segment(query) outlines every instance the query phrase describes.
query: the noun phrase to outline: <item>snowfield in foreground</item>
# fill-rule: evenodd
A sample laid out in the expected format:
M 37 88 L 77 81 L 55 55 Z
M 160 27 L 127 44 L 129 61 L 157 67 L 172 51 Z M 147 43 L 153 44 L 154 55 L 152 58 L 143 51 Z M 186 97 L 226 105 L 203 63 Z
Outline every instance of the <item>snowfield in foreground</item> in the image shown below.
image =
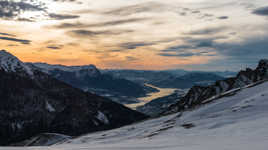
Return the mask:
M 253 87 L 244 89 L 238 92 L 233 96 L 225 97 L 196 109 L 192 111 L 184 112 L 181 117 L 176 117 L 180 114 L 175 114 L 168 116 L 143 122 L 117 129 L 108 131 L 100 132 L 79 137 L 60 144 L 49 147 L 21 147 L 0 148 L 0 149 L 11 150 L 22 150 L 26 149 L 33 150 L 85 150 L 89 149 L 96 150 L 152 150 L 227 150 L 267 150 L 268 146 L 268 82 Z

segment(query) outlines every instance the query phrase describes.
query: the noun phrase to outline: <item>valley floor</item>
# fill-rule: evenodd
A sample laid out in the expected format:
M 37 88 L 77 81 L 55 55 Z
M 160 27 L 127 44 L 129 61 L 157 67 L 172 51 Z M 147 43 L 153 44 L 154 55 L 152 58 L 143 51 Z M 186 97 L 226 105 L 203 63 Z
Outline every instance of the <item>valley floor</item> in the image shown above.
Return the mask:
M 180 114 L 175 114 L 160 118 L 154 119 L 113 130 L 90 134 L 56 145 L 49 147 L 20 147 L 0 148 L 4 150 L 22 150 L 26 149 L 31 150 L 112 150 L 182 150 L 267 150 L 268 144 L 268 82 L 253 87 L 244 89 L 233 96 L 225 97 L 206 105 L 192 111 L 185 112 L 181 117 L 176 117 Z

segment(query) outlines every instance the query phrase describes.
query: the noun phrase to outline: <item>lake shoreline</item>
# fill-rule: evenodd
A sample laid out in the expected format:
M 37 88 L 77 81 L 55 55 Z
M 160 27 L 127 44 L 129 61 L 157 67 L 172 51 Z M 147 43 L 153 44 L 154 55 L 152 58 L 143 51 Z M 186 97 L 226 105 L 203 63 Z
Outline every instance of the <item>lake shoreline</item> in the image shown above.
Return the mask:
M 148 96 L 137 98 L 140 102 L 132 104 L 128 104 L 124 105 L 132 109 L 136 110 L 137 107 L 145 105 L 147 103 L 148 103 L 153 100 L 161 97 L 167 96 L 172 94 L 177 90 L 179 89 L 171 88 L 160 88 L 150 84 L 148 84 L 146 82 L 145 86 L 151 87 L 156 89 L 159 91 L 157 92 L 153 92 L 146 95 Z

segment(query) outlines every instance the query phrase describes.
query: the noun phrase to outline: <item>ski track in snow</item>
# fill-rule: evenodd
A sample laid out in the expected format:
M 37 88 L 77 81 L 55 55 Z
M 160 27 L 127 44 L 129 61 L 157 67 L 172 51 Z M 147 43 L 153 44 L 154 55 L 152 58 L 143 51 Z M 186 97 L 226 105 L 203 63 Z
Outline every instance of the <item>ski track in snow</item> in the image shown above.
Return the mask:
M 268 146 L 268 82 L 249 88 L 244 89 L 233 96 L 225 97 L 203 106 L 192 111 L 188 111 L 183 113 L 182 117 L 178 118 L 176 114 L 171 115 L 160 118 L 149 120 L 109 131 L 104 131 L 86 135 L 68 141 L 60 144 L 48 147 L 18 147 L 0 148 L 2 150 L 86 150 L 161 150 L 244 150 L 267 150 Z M 192 126 L 187 129 L 181 126 L 191 124 Z

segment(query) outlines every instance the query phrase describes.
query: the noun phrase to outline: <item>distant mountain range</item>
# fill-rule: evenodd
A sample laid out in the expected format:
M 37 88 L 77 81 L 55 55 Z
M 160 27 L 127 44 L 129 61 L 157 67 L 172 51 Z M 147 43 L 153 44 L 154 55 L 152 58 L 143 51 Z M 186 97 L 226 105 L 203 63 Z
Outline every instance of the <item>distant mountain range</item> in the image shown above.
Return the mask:
M 153 81 L 159 81 L 164 80 L 169 78 L 174 77 L 173 75 L 167 72 L 158 71 L 154 71 L 138 70 L 103 70 L 101 71 L 105 74 L 108 74 L 113 76 L 116 78 L 121 78 L 129 80 L 133 82 L 139 83 L 141 84 L 150 83 Z
M 213 73 L 199 72 L 194 72 L 192 73 L 188 73 L 182 76 L 178 77 L 171 77 L 164 80 L 156 81 L 152 81 L 151 85 L 152 84 L 158 87 L 165 88 L 176 88 L 183 89 L 190 88 L 195 85 L 208 85 L 214 83 L 215 81 L 224 79 L 224 78 Z
M 72 136 L 76 136 L 90 132 L 99 131 L 116 128 L 149 118 L 148 116 L 123 106 L 108 99 L 74 87 L 67 83 L 59 80 L 55 78 L 58 74 L 63 77 L 76 80 L 79 78 L 96 78 L 108 74 L 98 71 L 95 66 L 85 66 L 69 67 L 61 66 L 61 70 L 55 66 L 47 65 L 53 69 L 28 63 L 23 63 L 16 57 L 6 51 L 2 50 L 0 53 L 0 145 L 8 145 L 11 143 L 16 143 L 13 145 L 30 145 L 34 146 L 43 145 L 49 145 L 61 142 L 73 142 L 77 141 L 86 142 L 92 140 L 92 135 L 84 136 L 71 141 Z M 145 122 L 116 130 L 112 130 L 108 132 L 97 133 L 93 135 L 93 140 L 103 140 L 108 139 L 112 141 L 116 138 L 118 142 L 131 137 L 136 139 L 157 137 L 162 138 L 160 135 L 173 136 L 175 125 L 178 133 L 183 133 L 187 130 L 194 128 L 199 132 L 200 127 L 208 128 L 210 131 L 226 125 L 226 119 L 228 124 L 232 124 L 244 117 L 244 120 L 249 120 L 245 116 L 251 115 L 251 123 L 255 122 L 256 114 L 264 116 L 266 111 L 264 103 L 266 92 L 266 84 L 261 83 L 268 81 L 268 60 L 265 59 L 260 61 L 256 69 L 247 69 L 239 72 L 236 76 L 229 78 L 219 76 L 215 73 L 194 72 L 185 74 L 178 77 L 165 72 L 156 72 L 159 76 L 153 75 L 155 72 L 147 72 L 139 73 L 142 80 L 135 81 L 134 77 L 132 82 L 148 82 L 155 77 L 160 79 L 166 74 L 168 78 L 162 78 L 161 82 L 168 81 L 169 78 L 174 82 L 178 79 L 194 83 L 194 86 L 185 94 L 177 90 L 174 94 L 154 100 L 137 109 L 154 117 L 160 115 L 177 114 L 157 119 L 149 120 Z M 151 74 L 150 78 L 145 76 L 146 73 Z M 198 122 L 205 119 L 207 122 Z M 218 80 L 213 83 L 208 81 Z M 200 105 L 208 105 L 201 108 Z M 217 121 L 212 123 L 211 119 Z M 230 131 L 230 127 L 225 131 Z M 165 134 L 169 131 L 171 134 Z M 236 118 L 232 118 L 235 114 Z
M 132 70 L 104 70 L 103 73 L 111 75 L 117 78 L 122 78 L 138 83 L 142 84 L 146 83 L 151 84 L 158 87 L 165 88 L 172 88 L 185 89 L 190 88 L 194 85 L 207 85 L 212 83 L 218 80 L 224 79 L 225 78 L 217 74 L 222 74 L 219 72 L 207 72 L 191 71 L 193 72 L 179 70 L 180 73 L 171 73 L 175 71 L 154 71 Z M 221 73 L 224 74 L 224 72 Z
M 81 66 L 74 66 L 52 65 L 44 63 L 28 63 L 34 66 L 41 71 L 49 74 L 55 78 L 85 91 L 87 91 L 103 96 L 110 98 L 113 100 L 122 104 L 127 104 L 136 103 L 139 101 L 135 98 L 147 96 L 146 95 L 151 92 L 157 92 L 157 90 L 150 87 L 144 85 L 147 83 L 162 88 L 169 88 L 186 89 L 190 88 L 195 85 L 208 85 L 213 83 L 217 80 L 221 80 L 225 77 L 218 76 L 219 72 L 212 73 L 210 72 L 187 71 L 179 70 L 175 73 L 169 70 L 165 71 L 156 71 L 134 70 L 100 70 L 93 65 Z
M 235 93 L 248 85 L 252 86 L 263 82 L 263 80 L 268 80 L 268 60 L 261 60 L 258 66 L 255 70 L 247 69 L 245 71 L 241 71 L 233 77 L 229 78 L 224 78 L 212 73 L 197 72 L 189 73 L 174 79 L 169 82 L 162 81 L 162 85 L 158 85 L 158 86 L 182 86 L 185 82 L 185 86 L 190 86 L 189 83 L 193 82 L 193 86 L 187 93 L 179 92 L 178 91 L 170 95 L 159 98 L 151 101 L 143 106 L 138 107 L 137 110 L 153 117 L 162 116 L 160 115 L 166 114 L 183 111 L 189 109 L 191 109 L 198 105 L 201 105 L 219 98 L 222 97 L 235 94 Z M 212 83 L 212 79 L 215 80 Z M 175 83 L 179 83 L 178 85 Z
M 127 80 L 123 78 L 116 78 L 111 75 L 101 73 L 94 65 L 82 66 L 73 66 L 53 65 L 42 63 L 27 63 L 34 66 L 41 71 L 49 74 L 53 77 L 57 79 L 67 83 L 77 88 L 97 94 L 103 96 L 108 97 L 117 102 L 124 104 L 134 103 L 139 102 L 135 99 L 138 97 L 144 97 L 147 93 L 157 91 L 157 90 L 147 86 Z
M 90 132 L 115 128 L 148 118 L 147 116 L 141 113 L 132 110 L 108 99 L 81 90 L 54 78 L 52 76 L 41 71 L 32 65 L 23 63 L 17 58 L 3 49 L 0 53 L 0 145 L 6 145 L 14 142 L 18 142 L 41 133 L 50 132 L 76 136 Z M 99 74 L 91 65 L 89 70 L 95 70 L 90 75 L 94 76 Z M 79 72 L 82 77 L 84 72 Z
M 196 70 L 191 71 L 180 69 L 175 69 L 173 70 L 165 70 L 162 72 L 166 72 L 170 73 L 175 76 L 178 77 L 185 75 L 189 73 L 212 73 L 222 77 L 228 78 L 226 77 L 232 77 L 236 75 L 237 73 L 238 72 L 230 71 L 194 71 Z

